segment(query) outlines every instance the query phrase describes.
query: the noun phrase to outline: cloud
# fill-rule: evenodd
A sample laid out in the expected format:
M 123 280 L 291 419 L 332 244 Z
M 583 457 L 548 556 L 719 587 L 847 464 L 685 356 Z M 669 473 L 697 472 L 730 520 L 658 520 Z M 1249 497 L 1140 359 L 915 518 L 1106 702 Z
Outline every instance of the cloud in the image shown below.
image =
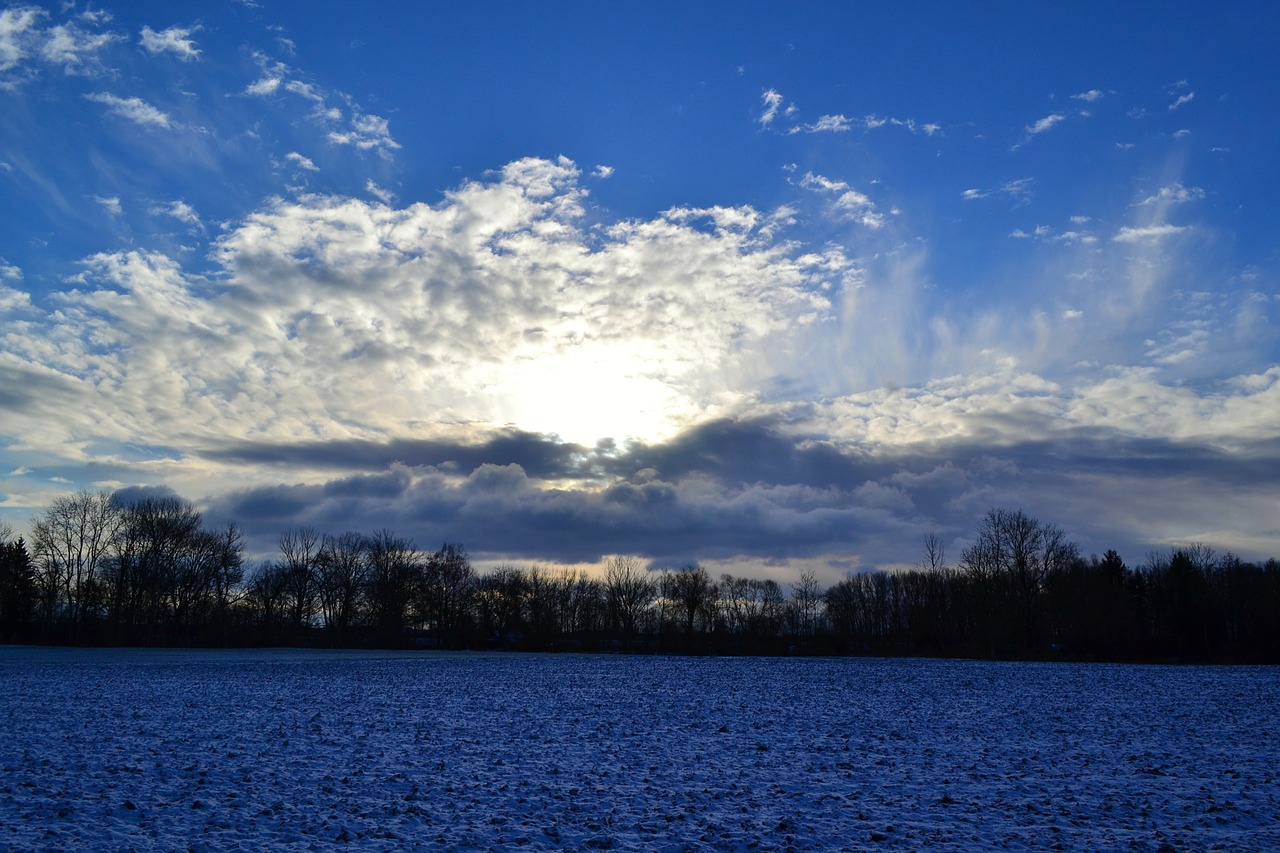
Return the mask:
M 283 92 L 299 97 L 311 106 L 310 119 L 325 129 L 327 142 L 340 146 L 350 146 L 363 151 L 375 151 L 385 157 L 401 146 L 390 134 L 388 121 L 383 117 L 366 113 L 351 97 L 339 91 L 331 92 L 313 83 L 302 79 L 297 71 L 284 63 L 273 60 L 259 51 L 252 56 L 263 76 L 245 88 L 244 94 L 253 97 L 269 97 Z
M 291 152 L 285 155 L 286 160 L 293 163 L 300 168 L 307 171 L 315 172 L 319 172 L 319 167 L 310 159 L 297 152 Z
M 613 175 L 615 170 L 613 167 L 605 165 L 597 165 L 591 174 L 595 177 L 602 179 L 607 179 Z
M 815 123 L 794 126 L 788 132 L 789 134 L 834 132 L 838 133 L 849 132 L 852 128 L 854 122 L 842 114 L 822 115 Z
M 1186 187 L 1179 183 L 1175 183 L 1161 188 L 1154 194 L 1136 202 L 1136 206 L 1184 204 L 1193 201 L 1204 199 L 1206 194 L 1203 189 L 1196 187 Z
M 273 94 L 279 90 L 283 81 L 280 77 L 264 77 L 248 85 L 245 90 L 245 94 L 262 97 Z
M 902 119 L 890 117 L 882 117 L 874 115 L 867 115 L 862 122 L 863 126 L 868 129 L 876 129 L 887 126 L 900 127 L 914 133 L 923 133 L 928 136 L 934 136 L 942 131 L 941 125 L 932 122 L 926 123 L 918 123 L 913 119 Z
M 1027 232 L 1021 229 L 1016 229 L 1009 234 L 1010 238 L 1034 240 L 1039 242 L 1092 244 L 1097 242 L 1097 237 L 1090 232 L 1073 229 L 1059 232 L 1049 225 L 1037 225 L 1032 232 Z
M 122 216 L 123 210 L 119 197 L 115 196 L 108 197 L 98 196 L 92 196 L 93 200 L 104 208 L 108 214 L 114 217 Z
M 190 36 L 201 28 L 199 24 L 188 28 L 174 26 L 158 32 L 147 26 L 142 27 L 139 43 L 149 54 L 172 53 L 183 61 L 197 61 L 200 57 L 200 50 Z
M 197 231 L 202 231 L 204 227 L 199 215 L 189 204 L 182 200 L 175 200 L 164 205 L 153 206 L 148 210 L 151 215 L 163 215 L 168 216 L 190 226 Z
M 1125 243 L 1136 243 L 1159 240 L 1190 231 L 1190 226 L 1178 226 L 1170 224 L 1158 224 L 1154 225 L 1133 227 L 1123 226 L 1113 238 L 1114 242 Z
M 72 24 L 54 26 L 45 33 L 45 41 L 41 48 L 41 56 L 45 61 L 61 66 L 66 74 L 91 76 L 99 72 L 100 65 L 96 55 L 100 50 L 118 39 L 116 35 L 109 33 L 89 33 Z
M 157 108 L 138 97 L 122 98 L 112 94 L 103 92 L 96 92 L 83 95 L 86 99 L 106 106 L 109 112 L 144 127 L 158 127 L 168 129 L 172 126 L 169 116 Z
M 30 7 L 18 7 L 0 10 L 0 73 L 7 72 L 16 67 L 29 53 L 32 48 L 32 39 L 37 23 L 46 13 L 42 10 Z
M 844 181 L 836 181 L 810 172 L 801 177 L 800 186 L 815 192 L 834 194 L 833 208 L 845 216 L 873 229 L 882 228 L 886 221 L 884 215 L 877 212 L 871 199 L 863 193 L 852 188 Z
M 1178 96 L 1168 107 L 1168 111 L 1173 111 L 1178 109 L 1195 99 L 1195 91 Z
M 356 113 L 352 116 L 346 129 L 329 131 L 328 138 L 331 142 L 341 145 L 352 145 L 361 150 L 379 150 L 384 152 L 397 149 L 401 146 L 391 137 L 387 120 L 379 116 Z
M 1032 125 L 1026 127 L 1025 130 L 1030 135 L 1037 135 L 1047 131 L 1061 122 L 1066 118 L 1065 114 L 1055 113 L 1047 116 L 1037 121 Z
M 963 538 L 977 516 L 993 505 L 1021 506 L 1035 516 L 1054 521 L 1092 507 L 1090 527 L 1069 530 L 1087 553 L 1113 547 L 1136 556 L 1154 543 L 1133 538 L 1133 530 L 1159 531 L 1166 516 L 1190 511 L 1169 495 L 1193 489 L 1226 501 L 1210 512 L 1217 546 L 1261 518 L 1240 493 L 1280 475 L 1280 443 L 1268 415 L 1280 399 L 1280 368 L 1205 393 L 1159 384 L 1148 371 L 1132 370 L 1069 390 L 1030 374 L 1008 373 L 982 378 L 948 377 L 912 388 L 866 392 L 782 411 L 771 417 L 714 420 L 661 444 L 633 443 L 620 452 L 564 447 L 535 437 L 511 435 L 511 445 L 435 445 L 412 461 L 381 464 L 406 448 L 377 447 L 365 456 L 357 443 L 328 455 L 320 445 L 309 450 L 318 458 L 348 459 L 354 472 L 299 486 L 265 486 L 233 492 L 215 503 L 217 514 L 246 521 L 250 534 L 268 542 L 282 529 L 305 522 L 331 531 L 351 528 L 355 519 L 378 519 L 397 530 L 465 542 L 478 558 L 592 562 L 609 553 L 633 553 L 666 565 L 690 559 L 795 559 L 852 552 L 874 567 L 903 560 L 905 545 L 932 529 Z M 258 465 L 301 448 L 283 446 L 248 455 L 245 461 Z M 570 489 L 560 485 L 568 475 L 591 484 Z M 1106 489 L 1106 513 L 1097 513 L 1099 489 Z
M 23 278 L 23 273 L 21 269 L 15 265 L 10 264 L 2 258 L 0 258 L 0 280 L 16 281 Z
M 1104 93 L 1097 89 L 1091 89 L 1087 91 L 1072 95 L 1071 99 L 1078 100 L 1088 103 L 1096 102 L 1104 97 Z
M 510 163 L 489 182 L 467 182 L 438 205 L 393 206 L 325 195 L 277 201 L 224 231 L 212 253 L 219 270 L 211 279 L 185 272 L 178 262 L 157 252 L 104 252 L 88 258 L 74 288 L 51 297 L 58 309 L 12 344 L 30 360 L 13 387 L 56 386 L 6 427 L 27 446 L 61 454 L 90 441 L 136 455 L 138 445 L 190 447 L 238 434 L 276 441 L 402 438 L 521 424 L 593 445 L 600 436 L 671 435 L 689 421 L 734 405 L 748 376 L 770 372 L 769 340 L 821 321 L 851 264 L 837 253 L 800 252 L 770 235 L 777 222 L 752 208 L 675 208 L 651 220 L 622 221 L 589 233 L 580 230 L 584 194 L 573 162 L 529 159 Z M 57 431 L 36 426 L 66 408 L 66 395 L 85 395 L 86 420 L 63 418 Z M 170 202 L 155 211 L 197 225 L 195 210 Z
M 965 190 L 960 194 L 963 200 L 978 200 L 988 198 L 995 195 L 1000 195 L 1021 201 L 1027 199 L 1032 194 L 1033 178 L 1022 178 L 1009 181 L 994 189 L 986 189 L 970 188 Z
M 392 192 L 376 184 L 372 179 L 367 179 L 365 186 L 365 190 L 385 204 L 392 204 L 395 198 Z
M 783 101 L 782 95 L 773 89 L 768 89 L 762 95 L 763 110 L 758 120 L 761 125 L 768 126 L 773 122 Z

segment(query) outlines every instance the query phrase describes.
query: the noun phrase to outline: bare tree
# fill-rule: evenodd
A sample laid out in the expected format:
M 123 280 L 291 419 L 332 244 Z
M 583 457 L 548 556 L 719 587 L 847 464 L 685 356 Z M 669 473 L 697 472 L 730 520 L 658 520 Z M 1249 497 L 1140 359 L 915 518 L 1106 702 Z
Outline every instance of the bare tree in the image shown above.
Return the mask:
M 421 592 L 422 600 L 419 608 L 427 624 L 438 632 L 440 641 L 451 648 L 461 645 L 475 586 L 475 573 L 466 551 L 462 546 L 446 543 L 427 558 Z
M 368 543 L 364 535 L 349 531 L 336 537 L 327 535 L 323 538 L 316 562 L 316 584 L 322 618 L 326 629 L 340 639 L 356 621 L 361 596 L 369 570 Z
M 317 565 L 320 552 L 320 537 L 314 528 L 303 527 L 284 532 L 279 538 L 279 549 L 281 553 L 281 562 L 286 578 L 287 605 L 293 630 L 297 632 L 310 623 L 315 612 L 317 592 Z
M 792 591 L 790 605 L 792 612 L 792 626 L 795 633 L 802 637 L 811 637 L 816 633 L 818 628 L 822 595 L 816 576 L 810 569 L 802 571 L 797 582 L 791 585 Z
M 703 631 L 709 630 L 714 624 L 718 588 L 707 572 L 700 564 L 693 563 L 685 566 L 670 575 L 666 594 L 675 606 L 686 641 L 691 643 L 697 624 L 701 624 Z
M 944 547 L 940 535 L 936 532 L 929 532 L 923 536 L 924 556 L 917 565 L 921 570 L 936 572 L 945 570 L 947 566 Z
M 643 616 L 654 600 L 656 592 L 655 584 L 636 558 L 629 556 L 613 556 L 606 561 L 605 588 L 606 599 L 611 622 L 624 639 L 631 640 L 636 636 L 641 625 Z
M 399 643 L 403 629 L 409 626 L 410 606 L 418 597 L 423 574 L 424 561 L 421 554 L 409 539 L 396 536 L 388 530 L 383 530 L 370 537 L 368 546 L 369 572 L 366 586 L 371 620 L 384 642 Z
M 980 587 L 988 598 L 988 611 L 984 615 L 993 631 L 998 629 L 1000 598 L 1005 597 L 1011 607 L 1024 648 L 1034 647 L 1039 631 L 1041 602 L 1049 575 L 1065 568 L 1070 562 L 1079 558 L 1078 550 L 1056 526 L 1041 523 L 1020 510 L 996 508 L 989 511 L 979 525 L 976 542 L 964 550 L 961 561 L 965 571 Z
M 284 618 L 288 582 L 287 570 L 282 564 L 272 561 L 265 561 L 258 566 L 249 577 L 245 599 L 256 615 L 259 626 L 270 638 L 281 628 Z
M 44 618 L 52 624 L 63 612 L 74 629 L 78 630 L 90 614 L 89 604 L 96 597 L 97 575 L 109 554 L 123 516 L 108 492 L 82 491 L 55 499 L 33 523 L 32 555 L 38 569 L 38 580 Z

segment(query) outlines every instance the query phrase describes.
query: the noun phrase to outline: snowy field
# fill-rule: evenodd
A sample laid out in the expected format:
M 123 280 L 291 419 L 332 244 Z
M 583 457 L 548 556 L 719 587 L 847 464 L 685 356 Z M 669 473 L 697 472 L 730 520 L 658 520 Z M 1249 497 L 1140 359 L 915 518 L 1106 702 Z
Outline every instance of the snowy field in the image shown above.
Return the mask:
M 865 849 L 1280 850 L 1280 669 L 1047 664 L 861 659 L 723 659 L 353 652 L 72 650 L 0 647 L 0 850 L 527 849 L 764 850 Z

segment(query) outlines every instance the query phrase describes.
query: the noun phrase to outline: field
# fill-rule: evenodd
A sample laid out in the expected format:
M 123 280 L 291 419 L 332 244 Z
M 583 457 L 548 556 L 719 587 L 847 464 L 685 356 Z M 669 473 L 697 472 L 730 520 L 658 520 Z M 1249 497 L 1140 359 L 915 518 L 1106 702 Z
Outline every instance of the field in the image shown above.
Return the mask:
M 1280 850 L 1280 669 L 856 659 L 702 659 L 617 656 L 342 652 L 77 650 L 0 647 L 0 850 L 57 849 L 647 849 L 670 850 L 899 849 Z

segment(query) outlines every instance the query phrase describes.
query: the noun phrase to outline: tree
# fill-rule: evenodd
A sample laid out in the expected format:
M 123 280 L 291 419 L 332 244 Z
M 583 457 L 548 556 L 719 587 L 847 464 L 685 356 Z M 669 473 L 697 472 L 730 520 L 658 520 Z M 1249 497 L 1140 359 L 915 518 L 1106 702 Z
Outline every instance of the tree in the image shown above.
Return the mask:
M 335 638 L 342 639 L 355 623 L 359 613 L 361 598 L 369 571 L 369 544 L 365 536 L 349 531 L 336 537 L 327 535 L 323 539 L 316 561 L 316 587 L 324 626 Z
M 210 601 L 214 578 L 223 559 L 218 538 L 202 530 L 203 516 L 191 503 L 172 495 L 149 495 L 132 501 L 114 496 L 113 502 L 122 516 L 113 545 L 111 559 L 105 570 L 105 605 L 111 622 L 122 639 L 130 642 L 155 640 L 162 629 L 176 631 L 179 626 L 189 629 L 198 610 Z
M 789 608 L 792 631 L 796 636 L 808 638 L 815 634 L 818 627 L 819 609 L 822 598 L 820 587 L 815 574 L 807 569 L 801 572 L 799 580 L 791 585 L 792 593 Z
M 317 568 L 320 550 L 320 539 L 315 529 L 310 527 L 301 527 L 281 534 L 279 541 L 281 563 L 286 579 L 287 606 L 293 632 L 300 633 L 303 627 L 310 624 L 315 611 Z
M 35 571 L 22 538 L 12 539 L 12 531 L 5 525 L 0 525 L 0 639 L 17 639 L 27 631 L 35 611 L 37 596 Z
M 678 615 L 687 647 L 692 645 L 696 625 L 700 622 L 704 632 L 714 625 L 717 596 L 716 584 L 700 564 L 691 563 L 668 576 L 668 588 L 663 595 L 672 602 Z
M 383 643 L 400 644 L 404 630 L 409 624 L 410 606 L 417 599 L 423 574 L 423 557 L 410 540 L 400 537 L 385 529 L 370 537 L 368 541 L 369 568 L 366 585 L 370 621 Z
M 736 578 L 727 573 L 722 575 L 719 585 L 719 609 L 728 631 L 745 647 L 760 647 L 778 635 L 786 607 L 786 601 L 779 584 L 773 579 Z
M 56 498 L 33 523 L 32 555 L 38 568 L 38 584 L 43 618 L 48 624 L 65 619 L 77 637 L 80 628 L 92 614 L 88 605 L 96 596 L 97 575 L 106 560 L 122 521 L 122 513 L 108 492 L 83 490 L 74 494 Z
M 256 617 L 262 636 L 269 640 L 274 639 L 280 630 L 284 620 L 286 593 L 288 584 L 287 569 L 280 563 L 273 561 L 264 561 L 253 571 L 248 580 L 245 597 L 246 601 Z
M 478 580 L 475 599 L 476 613 L 480 627 L 487 640 L 494 641 L 511 639 L 524 632 L 524 600 L 527 588 L 525 572 L 519 567 L 508 565 L 500 565 Z
M 934 531 L 923 535 L 924 556 L 917 566 L 923 571 L 940 572 L 947 568 L 944 547 L 940 535 Z
M 989 636 L 994 646 L 997 636 L 1004 634 L 1004 643 L 1019 641 L 1027 652 L 1035 647 L 1039 639 L 1041 601 L 1047 579 L 1055 572 L 1064 570 L 1079 557 L 1078 550 L 1058 527 L 1037 521 L 1020 510 L 996 508 L 989 511 L 979 525 L 976 542 L 963 552 L 961 561 L 967 573 L 979 586 L 979 594 L 986 597 L 983 617 L 988 624 Z M 1005 626 L 1000 617 L 1007 612 L 1013 621 Z
M 655 598 L 657 587 L 636 558 L 628 556 L 613 556 L 607 560 L 605 568 L 605 593 L 610 620 L 614 628 L 624 640 L 630 641 L 637 636 L 643 617 Z
M 448 647 L 455 648 L 462 645 L 475 584 L 475 573 L 465 549 L 460 545 L 444 543 L 441 548 L 427 558 L 421 593 L 420 610 L 426 623 L 437 631 L 440 641 Z

